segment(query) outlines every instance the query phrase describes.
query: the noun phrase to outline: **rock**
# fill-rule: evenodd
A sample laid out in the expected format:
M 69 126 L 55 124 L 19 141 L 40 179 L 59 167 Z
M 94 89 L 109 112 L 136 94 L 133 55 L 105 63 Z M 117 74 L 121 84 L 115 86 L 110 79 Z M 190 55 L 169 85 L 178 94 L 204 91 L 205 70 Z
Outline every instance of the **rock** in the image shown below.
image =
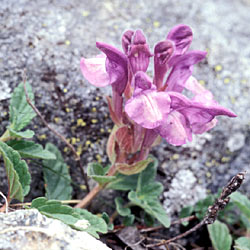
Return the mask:
M 165 199 L 163 205 L 165 209 L 168 214 L 172 214 L 176 211 L 179 212 L 184 206 L 193 205 L 198 201 L 205 198 L 206 194 L 206 190 L 200 186 L 197 182 L 197 180 L 194 175 L 190 170 L 180 170 L 176 175 L 172 181 L 169 191 L 163 193 L 163 195 Z
M 0 250 L 42 250 L 46 249 L 57 250 L 106 250 L 110 249 L 103 243 L 92 236 L 85 232 L 77 231 L 62 223 L 61 221 L 48 218 L 40 213 L 35 209 L 28 210 L 19 210 L 5 214 L 0 212 Z

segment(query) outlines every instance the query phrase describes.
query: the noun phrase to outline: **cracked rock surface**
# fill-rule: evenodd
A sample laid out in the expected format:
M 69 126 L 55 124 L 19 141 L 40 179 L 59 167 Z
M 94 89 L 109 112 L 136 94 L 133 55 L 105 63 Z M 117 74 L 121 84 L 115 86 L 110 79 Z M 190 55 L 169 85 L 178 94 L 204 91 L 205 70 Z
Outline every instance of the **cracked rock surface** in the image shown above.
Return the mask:
M 100 241 L 91 236 L 85 232 L 76 231 L 58 220 L 51 219 L 41 214 L 35 209 L 28 210 L 19 210 L 6 214 L 0 212 L 0 250 L 42 250 L 46 249 L 57 250 L 73 250 L 77 249 L 82 250 L 106 250 L 110 249 Z

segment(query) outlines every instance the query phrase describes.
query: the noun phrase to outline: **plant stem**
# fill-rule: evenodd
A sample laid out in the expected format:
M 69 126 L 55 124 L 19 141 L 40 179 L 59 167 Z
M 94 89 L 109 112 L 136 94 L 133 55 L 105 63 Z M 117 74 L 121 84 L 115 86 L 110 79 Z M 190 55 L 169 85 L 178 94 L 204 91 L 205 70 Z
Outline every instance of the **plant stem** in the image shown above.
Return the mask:
M 5 142 L 11 139 L 11 138 L 8 128 L 0 138 L 0 141 Z
M 84 208 L 89 205 L 92 200 L 98 195 L 98 193 L 106 187 L 108 183 L 102 185 L 98 184 L 85 196 L 83 200 L 76 205 L 75 208 Z M 114 163 L 110 168 L 107 174 L 107 176 L 114 176 L 116 173 L 116 168 Z
M 90 191 L 89 188 L 88 181 L 86 173 L 85 173 L 82 165 L 80 156 L 78 154 L 72 144 L 70 144 L 64 136 L 59 133 L 48 124 L 40 112 L 31 101 L 28 95 L 26 88 L 26 76 L 24 71 L 23 81 L 24 85 L 24 89 L 27 103 L 28 103 L 35 112 L 40 118 L 45 126 L 64 142 L 71 150 L 73 153 L 75 157 L 75 161 L 77 161 L 79 165 L 78 165 L 83 176 L 87 191 L 89 192 Z

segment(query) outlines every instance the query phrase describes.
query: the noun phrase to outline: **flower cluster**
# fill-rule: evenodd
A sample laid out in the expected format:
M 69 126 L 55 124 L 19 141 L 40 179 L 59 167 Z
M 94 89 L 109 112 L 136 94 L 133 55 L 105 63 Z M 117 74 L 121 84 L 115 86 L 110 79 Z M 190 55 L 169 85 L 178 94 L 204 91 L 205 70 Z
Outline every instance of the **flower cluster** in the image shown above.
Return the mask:
M 108 85 L 112 85 L 112 100 L 109 99 L 109 105 L 111 116 L 117 126 L 115 131 L 116 135 L 120 134 L 120 138 L 116 139 L 118 144 L 124 141 L 121 147 L 126 148 L 127 152 L 134 153 L 140 150 L 143 152 L 139 159 L 145 158 L 150 147 L 155 144 L 159 136 L 163 138 L 169 143 L 173 145 L 181 145 L 192 140 L 192 134 L 201 134 L 213 128 L 217 124 L 216 116 L 221 115 L 232 117 L 236 116 L 233 112 L 221 106 L 214 100 L 211 92 L 207 90 L 192 76 L 193 66 L 205 58 L 206 52 L 194 50 L 189 50 L 193 35 L 190 27 L 183 25 L 176 25 L 168 34 L 165 40 L 159 42 L 155 45 L 153 54 L 151 53 L 145 37 L 141 30 L 134 31 L 130 30 L 126 31 L 122 37 L 122 44 L 123 52 L 108 44 L 97 42 L 95 46 L 103 52 L 95 58 L 88 59 L 82 58 L 81 63 L 81 69 L 84 76 L 90 83 L 98 87 L 103 87 Z M 153 57 L 154 67 L 154 75 L 152 80 L 146 73 L 150 62 L 150 57 Z M 191 92 L 193 96 L 191 99 L 182 94 L 184 88 Z M 121 137 L 125 137 L 123 141 Z

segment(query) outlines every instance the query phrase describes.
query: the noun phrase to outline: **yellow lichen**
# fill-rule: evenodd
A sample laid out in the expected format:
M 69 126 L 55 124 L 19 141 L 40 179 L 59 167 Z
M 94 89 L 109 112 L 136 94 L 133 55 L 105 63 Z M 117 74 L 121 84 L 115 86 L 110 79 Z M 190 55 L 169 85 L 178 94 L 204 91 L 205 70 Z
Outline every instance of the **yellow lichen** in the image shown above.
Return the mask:
M 95 124 L 99 121 L 97 119 L 93 119 L 90 121 L 94 124 Z
M 69 40 L 66 40 L 65 43 L 68 47 L 71 43 Z
M 157 28 L 160 26 L 160 22 L 158 21 L 154 21 L 153 24 L 154 27 Z
M 218 72 L 222 70 L 222 65 L 218 64 L 219 65 L 216 65 L 214 69 L 216 69 L 214 70 Z
M 85 17 L 89 16 L 90 12 L 85 10 L 82 12 L 82 16 Z

